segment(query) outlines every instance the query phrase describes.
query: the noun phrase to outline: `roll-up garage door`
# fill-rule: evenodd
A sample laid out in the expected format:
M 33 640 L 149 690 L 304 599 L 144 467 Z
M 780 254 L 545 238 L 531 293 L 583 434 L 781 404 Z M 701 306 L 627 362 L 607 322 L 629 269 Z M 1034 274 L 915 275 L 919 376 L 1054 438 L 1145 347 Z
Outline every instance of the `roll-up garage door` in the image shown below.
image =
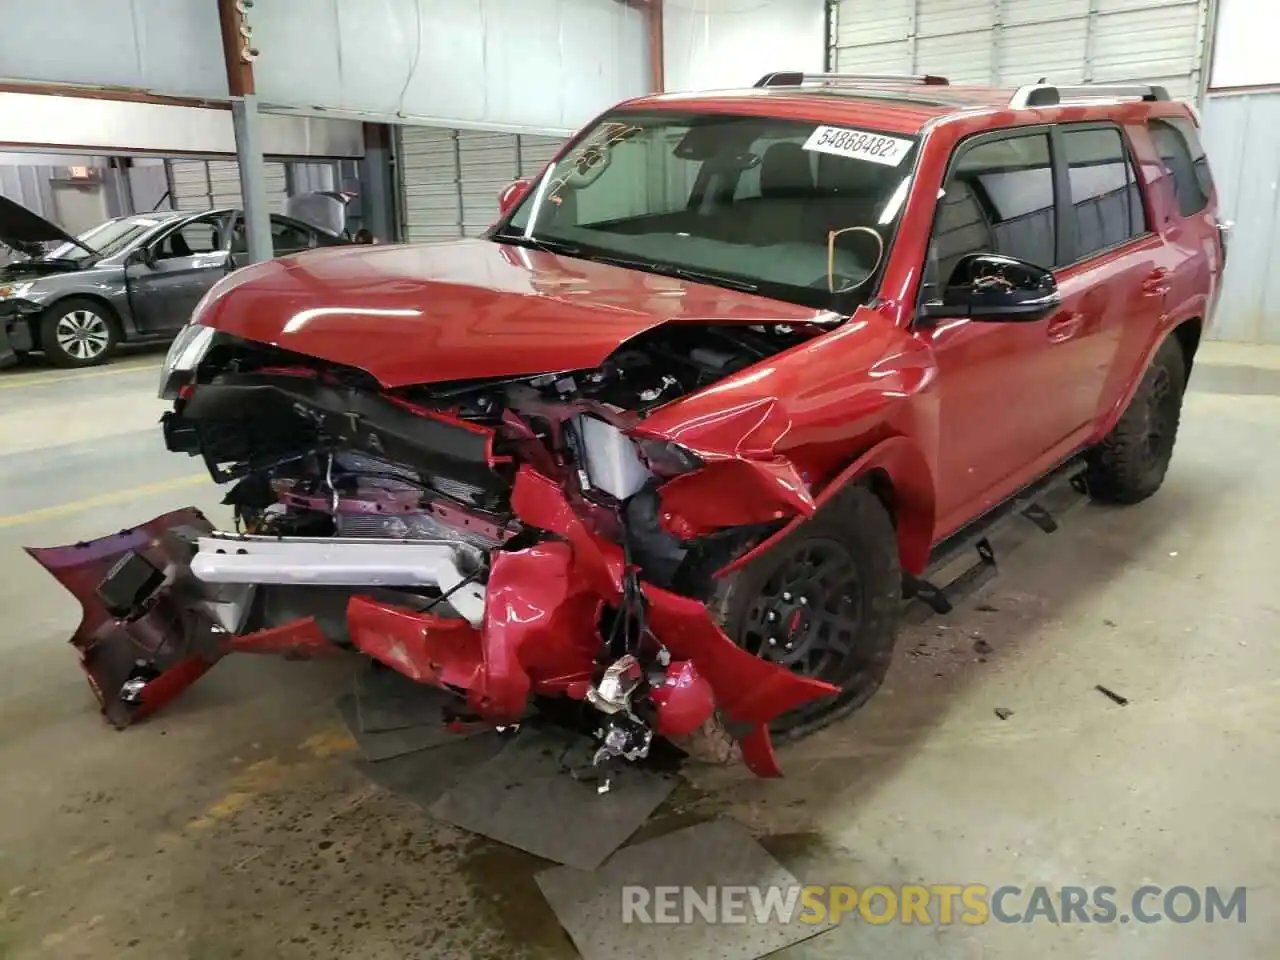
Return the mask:
M 404 239 L 411 242 L 452 239 L 461 236 L 461 207 L 458 178 L 456 131 L 423 127 L 405 127 L 400 129 L 398 159 Z
M 1204 64 L 1204 41 L 1210 0 L 837 0 L 832 10 L 830 62 L 837 72 L 931 73 L 946 76 L 953 82 L 1011 86 L 1040 81 L 1067 83 L 1131 80 L 1163 84 L 1174 97 L 1195 98 Z
M 519 135 L 519 160 L 520 164 L 519 175 L 523 177 L 533 177 L 538 175 L 542 170 L 555 156 L 566 141 L 562 138 L 531 135 Z
M 172 204 L 175 209 L 192 211 L 221 208 L 237 208 L 242 206 L 238 164 L 233 160 L 169 160 L 169 173 L 172 190 Z M 287 194 L 285 164 L 281 162 L 265 162 L 264 171 L 268 207 L 271 213 L 283 213 Z
M 404 238 L 411 242 L 441 240 L 480 235 L 498 216 L 498 195 L 516 177 L 537 175 L 563 144 L 563 139 L 553 137 L 427 127 L 406 126 L 399 129 L 398 163 Z

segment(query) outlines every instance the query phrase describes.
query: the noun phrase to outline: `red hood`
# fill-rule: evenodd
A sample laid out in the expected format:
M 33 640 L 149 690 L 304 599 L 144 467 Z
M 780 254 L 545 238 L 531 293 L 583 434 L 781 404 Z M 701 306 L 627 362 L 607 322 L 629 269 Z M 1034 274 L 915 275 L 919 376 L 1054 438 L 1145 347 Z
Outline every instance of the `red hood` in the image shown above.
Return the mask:
M 597 367 L 624 341 L 663 322 L 741 324 L 805 322 L 822 314 L 812 309 L 717 287 L 481 240 L 466 240 L 444 244 L 349 247 L 321 250 L 246 267 L 219 283 L 196 310 L 197 321 L 227 333 L 368 371 L 386 387 L 475 378 L 526 375 Z

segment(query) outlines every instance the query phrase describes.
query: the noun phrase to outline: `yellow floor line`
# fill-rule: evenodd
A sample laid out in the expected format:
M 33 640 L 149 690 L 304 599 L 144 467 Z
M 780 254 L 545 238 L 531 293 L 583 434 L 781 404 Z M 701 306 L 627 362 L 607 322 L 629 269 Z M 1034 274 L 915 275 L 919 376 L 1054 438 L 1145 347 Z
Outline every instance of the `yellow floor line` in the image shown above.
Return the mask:
M 30 376 L 22 374 L 11 374 L 0 381 L 0 390 L 7 390 L 69 382 L 73 382 L 129 373 L 158 370 L 161 364 L 157 362 L 128 365 L 118 364 L 104 369 L 100 369 L 74 374 L 54 374 Z
M 98 507 L 125 501 L 139 497 L 204 484 L 213 484 L 208 474 L 193 474 L 141 486 L 113 491 L 82 499 L 10 515 L 0 515 L 0 529 L 71 515 Z

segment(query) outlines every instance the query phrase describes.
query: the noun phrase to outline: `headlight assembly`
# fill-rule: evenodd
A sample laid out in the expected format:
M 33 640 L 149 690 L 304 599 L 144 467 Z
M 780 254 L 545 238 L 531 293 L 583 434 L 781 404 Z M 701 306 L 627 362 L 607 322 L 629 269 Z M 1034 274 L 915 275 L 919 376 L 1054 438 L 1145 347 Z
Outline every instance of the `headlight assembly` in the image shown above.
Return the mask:
M 704 461 L 696 455 L 677 443 L 653 438 L 635 437 L 635 443 L 639 450 L 641 458 L 652 471 L 661 478 L 667 479 L 699 469 L 704 466 Z
M 184 326 L 170 346 L 161 371 L 159 398 L 167 400 L 175 399 L 183 382 L 188 380 L 207 352 L 216 332 L 213 328 L 192 323 Z
M 17 299 L 25 297 L 35 285 L 34 281 L 16 282 L 15 283 L 0 285 L 0 300 L 7 299 Z

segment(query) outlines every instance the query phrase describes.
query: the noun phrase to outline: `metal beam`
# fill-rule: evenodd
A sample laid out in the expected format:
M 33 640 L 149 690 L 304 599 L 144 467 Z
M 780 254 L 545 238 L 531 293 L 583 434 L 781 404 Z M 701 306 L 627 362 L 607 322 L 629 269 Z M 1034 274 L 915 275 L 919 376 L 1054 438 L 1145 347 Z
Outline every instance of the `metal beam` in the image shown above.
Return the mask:
M 251 61 L 242 54 L 249 46 L 248 37 L 242 34 L 241 29 L 245 22 L 241 6 L 237 6 L 237 0 L 217 0 L 225 65 L 230 97 L 241 97 L 255 94 L 254 79 Z
M 665 89 L 664 23 L 664 0 L 649 0 L 648 5 L 651 85 L 654 93 L 662 93 Z
M 664 22 L 664 0 L 620 0 L 623 4 L 645 12 L 648 19 L 650 64 L 650 84 L 654 93 L 662 93 L 665 89 Z

